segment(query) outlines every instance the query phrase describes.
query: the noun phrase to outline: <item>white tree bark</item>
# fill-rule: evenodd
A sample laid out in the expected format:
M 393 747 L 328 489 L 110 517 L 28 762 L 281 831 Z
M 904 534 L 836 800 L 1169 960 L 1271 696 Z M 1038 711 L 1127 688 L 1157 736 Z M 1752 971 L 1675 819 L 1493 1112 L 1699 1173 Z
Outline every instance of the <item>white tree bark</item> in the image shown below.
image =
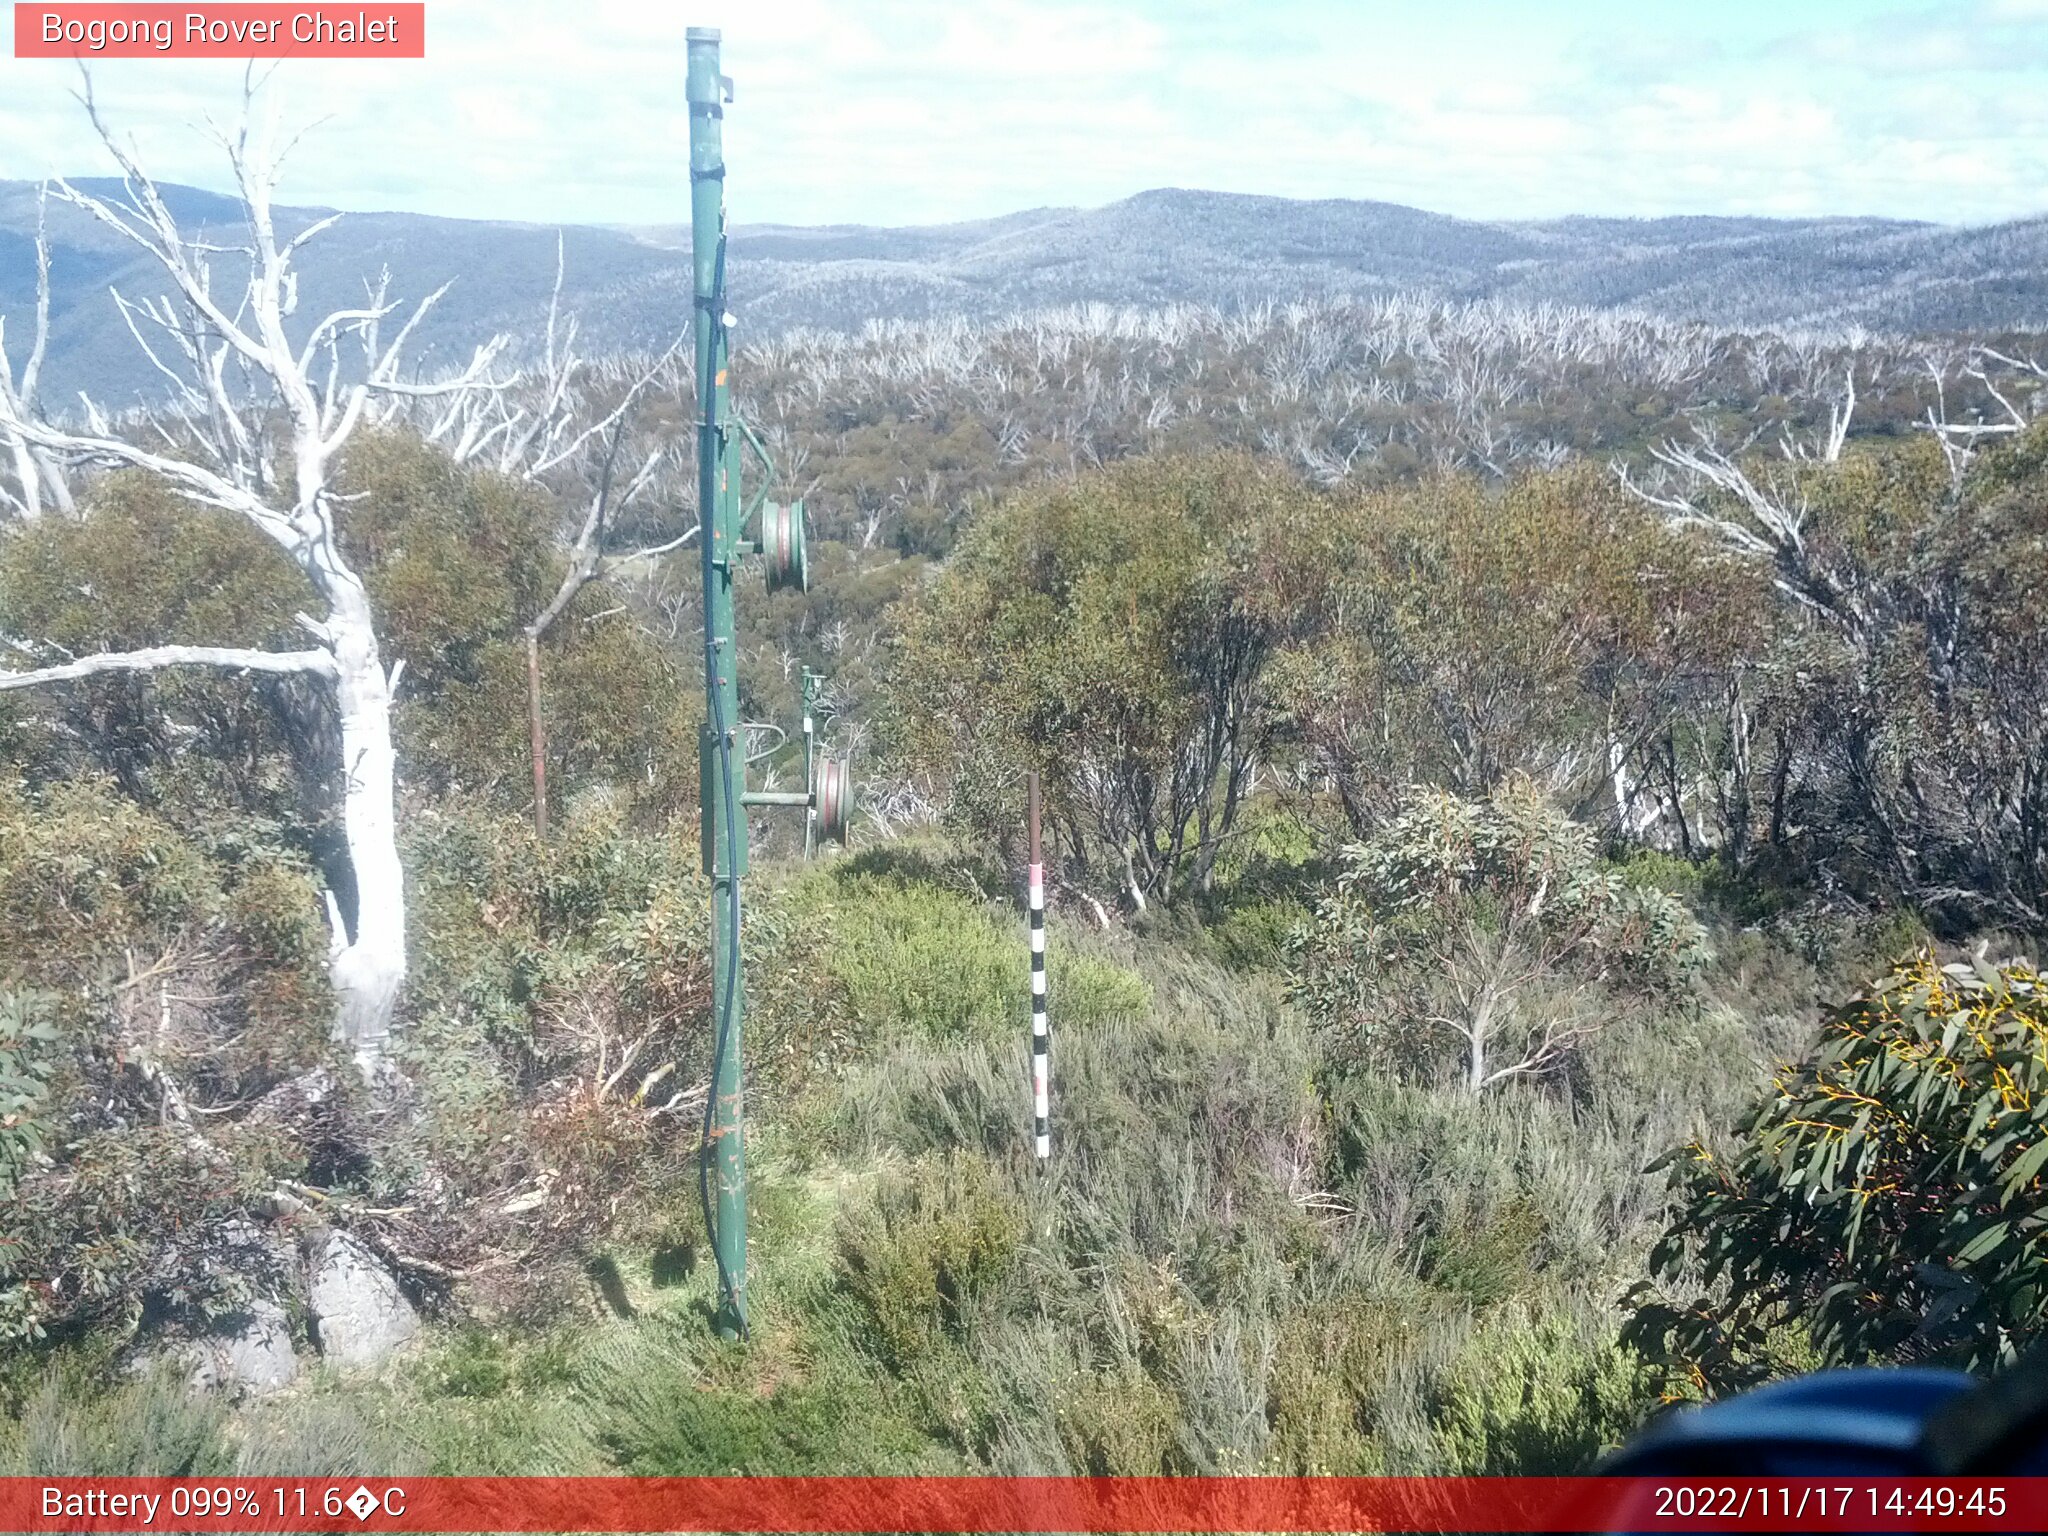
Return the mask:
M 389 718 L 396 670 L 388 674 L 382 665 L 367 598 L 358 582 L 338 592 L 330 619 L 342 742 L 344 830 L 357 886 L 356 922 L 347 944 L 337 924 L 330 974 L 337 1000 L 336 1035 L 353 1050 L 366 1073 L 374 1071 L 382 1057 L 407 967 L 404 880 L 396 843 L 395 800 L 396 757 Z
M 68 486 L 58 466 L 21 436 L 5 431 L 5 421 L 35 411 L 40 372 L 48 347 L 50 307 L 50 265 L 44 215 L 48 187 L 39 192 L 36 242 L 37 278 L 35 321 L 30 349 L 17 379 L 6 351 L 4 325 L 0 325 L 0 440 L 8 449 L 14 468 L 14 487 L 0 486 L 0 506 L 10 507 L 24 521 L 35 521 L 43 514 L 45 498 L 62 511 L 72 508 Z
M 340 722 L 341 819 L 357 893 L 352 925 L 330 894 L 331 978 L 337 1001 L 334 1032 L 369 1078 L 378 1075 L 407 967 L 404 879 L 397 848 L 391 703 L 399 665 L 386 669 L 366 586 L 339 549 L 334 460 L 359 425 L 378 419 L 392 401 L 466 397 L 503 387 L 486 377 L 502 337 L 479 349 L 469 368 L 455 378 L 424 384 L 400 378 L 405 343 L 439 293 L 421 303 L 387 346 L 378 327 L 396 308 L 384 298 L 389 277 L 372 287 L 367 305 L 326 315 L 296 347 L 286 328 L 298 300 L 294 255 L 334 220 L 323 219 L 281 242 L 272 219 L 275 160 L 267 132 L 251 143 L 249 93 L 238 132 L 222 139 L 244 204 L 249 243 L 233 251 L 248 262 L 247 291 L 231 312 L 216 295 L 210 263 L 222 248 L 186 239 L 151 180 L 101 122 L 88 83 L 81 99 L 103 143 L 125 174 L 126 199 L 113 204 L 58 181 L 55 192 L 149 254 L 172 282 L 173 297 L 136 303 L 114 295 L 147 360 L 177 386 L 180 414 L 158 426 L 168 449 L 145 449 L 114 432 L 88 400 L 86 431 L 60 429 L 37 416 L 12 387 L 0 391 L 0 440 L 52 463 L 111 465 L 147 471 L 192 500 L 241 514 L 286 552 L 325 605 L 324 616 L 300 618 L 319 645 L 316 651 L 277 653 L 209 647 L 174 647 L 93 657 L 0 678 L 0 688 L 14 688 L 113 671 L 200 664 L 314 675 L 332 685 Z M 272 473 L 269 422 L 281 422 L 290 451 L 288 484 Z M 359 373 L 346 383 L 340 353 L 344 339 L 360 343 Z M 237 372 L 268 388 L 268 396 L 228 381 Z
M 154 671 L 177 665 L 208 665 L 234 669 L 289 674 L 335 675 L 333 659 L 326 651 L 277 652 L 225 647 L 167 646 L 120 653 L 103 653 L 62 664 L 20 673 L 0 672 L 0 692 L 120 671 Z

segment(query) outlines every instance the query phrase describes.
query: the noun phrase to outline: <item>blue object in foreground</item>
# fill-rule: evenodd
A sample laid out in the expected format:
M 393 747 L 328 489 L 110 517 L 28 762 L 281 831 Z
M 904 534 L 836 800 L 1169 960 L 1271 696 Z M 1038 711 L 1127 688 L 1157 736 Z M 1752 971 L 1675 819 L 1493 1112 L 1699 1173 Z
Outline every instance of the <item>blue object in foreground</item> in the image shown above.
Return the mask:
M 1605 1464 L 1601 1471 L 1613 1475 L 1721 1476 L 1732 1475 L 1801 1477 L 1856 1474 L 1905 1477 L 1942 1475 L 1926 1441 L 1927 1425 L 1943 1410 L 1984 1384 L 1959 1371 L 1916 1368 L 1837 1370 L 1770 1385 L 1739 1396 L 1671 1415 Z

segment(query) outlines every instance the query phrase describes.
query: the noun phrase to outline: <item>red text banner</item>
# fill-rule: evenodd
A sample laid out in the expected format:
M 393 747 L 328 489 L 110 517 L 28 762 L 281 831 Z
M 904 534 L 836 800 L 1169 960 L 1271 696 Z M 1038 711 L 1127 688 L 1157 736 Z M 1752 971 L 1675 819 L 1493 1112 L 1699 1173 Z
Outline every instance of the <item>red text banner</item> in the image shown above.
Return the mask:
M 421 2 L 323 6 L 258 3 L 166 4 L 14 4 L 14 50 L 16 58 L 352 58 L 415 59 L 425 57 L 425 5 Z
M 1891 1479 L 1109 1478 L 780 1478 L 382 1478 L 88 1479 L 0 1478 L 0 1529 L 21 1532 L 1077 1532 L 1736 1532 L 2048 1531 L 2048 1479 Z

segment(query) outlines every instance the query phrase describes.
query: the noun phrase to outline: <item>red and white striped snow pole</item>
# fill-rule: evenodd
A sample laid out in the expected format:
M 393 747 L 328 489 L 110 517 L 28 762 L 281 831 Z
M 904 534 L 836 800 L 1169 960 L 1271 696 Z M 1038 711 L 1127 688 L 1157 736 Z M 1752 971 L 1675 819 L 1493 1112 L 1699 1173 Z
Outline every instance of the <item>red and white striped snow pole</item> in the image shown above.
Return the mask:
M 1032 1018 L 1032 1079 L 1035 1157 L 1042 1168 L 1050 1158 L 1049 1103 L 1049 1040 L 1045 962 L 1045 899 L 1040 827 L 1040 794 L 1038 774 L 1029 774 L 1028 852 L 1029 928 Z

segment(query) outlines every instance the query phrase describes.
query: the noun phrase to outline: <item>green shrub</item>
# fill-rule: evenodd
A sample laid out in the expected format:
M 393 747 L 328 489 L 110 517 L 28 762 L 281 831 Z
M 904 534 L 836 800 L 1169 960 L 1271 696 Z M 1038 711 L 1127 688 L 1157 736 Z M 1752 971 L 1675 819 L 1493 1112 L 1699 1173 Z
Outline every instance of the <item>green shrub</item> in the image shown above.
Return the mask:
M 581 1379 L 582 1393 L 591 1408 L 597 1446 L 617 1470 L 637 1476 L 877 1475 L 958 1470 L 906 1417 L 894 1385 L 831 1338 L 770 1328 L 757 1316 L 753 1339 L 746 1347 L 708 1348 L 701 1342 L 701 1324 L 692 1318 L 687 1339 L 678 1343 L 664 1327 L 620 1333 L 592 1357 Z
M 1512 1198 L 1482 1223 L 1456 1220 L 1453 1212 L 1437 1211 L 1417 1249 L 1422 1271 L 1431 1282 L 1481 1307 L 1509 1299 L 1529 1284 L 1542 1266 L 1541 1244 L 1548 1227 L 1542 1212 L 1526 1197 Z
M 472 1328 L 462 1331 L 442 1350 L 434 1364 L 433 1386 L 438 1393 L 452 1397 L 493 1397 L 504 1391 L 513 1381 L 513 1367 L 509 1352 L 500 1338 L 484 1330 Z
M 411 784 L 437 792 L 481 795 L 505 810 L 524 809 L 530 798 L 525 626 L 551 600 L 563 570 L 556 534 L 563 510 L 547 492 L 504 475 L 454 465 L 439 449 L 405 432 L 359 433 L 344 456 L 343 485 L 364 498 L 343 521 L 344 537 L 365 575 L 388 653 L 407 657 L 410 667 L 397 712 L 398 739 Z M 599 618 L 617 599 L 602 583 L 579 592 L 543 641 L 543 709 L 550 740 L 550 790 L 559 802 L 588 790 L 613 789 L 636 809 L 669 814 L 695 804 L 695 726 L 700 707 L 669 656 L 629 617 Z
M 27 790 L 0 784 L 0 922 L 10 933 L 0 957 L 0 998 L 9 995 L 6 1092 L 23 1102 L 4 1112 L 23 1115 L 6 1145 L 8 1198 L 0 1204 L 0 1331 L 15 1339 L 157 1314 L 180 1325 L 237 1305 L 278 1266 L 245 1217 L 278 1175 L 296 1176 L 323 1157 L 320 1126 L 247 1111 L 289 1080 L 328 1062 L 327 938 L 317 891 L 301 857 L 226 841 L 217 859 L 164 819 L 96 780 Z M 43 988 L 32 1020 L 22 1013 L 22 984 Z
M 877 1353 L 898 1371 L 915 1362 L 944 1338 L 969 1336 L 1004 1299 L 1000 1294 L 1017 1261 L 1025 1230 L 1016 1194 L 998 1186 L 983 1164 L 966 1157 L 923 1162 L 901 1177 L 884 1178 L 868 1203 L 849 1212 L 840 1223 L 837 1270 L 841 1286 L 858 1304 L 870 1327 Z
M 0 1201 L 11 1199 L 19 1182 L 49 1145 L 52 1128 L 49 1122 L 50 1078 L 54 1072 L 58 1030 L 52 1021 L 53 999 L 46 994 L 23 992 L 0 992 Z
M 162 1369 L 110 1386 L 104 1378 L 105 1361 L 85 1357 L 55 1360 L 15 1413 L 0 1418 L 0 1473 L 15 1476 L 119 1476 L 208 1477 L 231 1475 L 238 1469 L 229 1411 L 219 1397 L 192 1394 L 177 1371 Z
M 1555 1312 L 1537 1318 L 1517 1308 L 1486 1320 L 1441 1383 L 1430 1412 L 1446 1473 L 1467 1476 L 1553 1476 L 1580 1473 L 1635 1432 L 1653 1403 L 1648 1376 L 1634 1354 L 1618 1345 L 1606 1327 L 1580 1315 Z
M 1030 1029 L 1029 954 L 1022 916 L 999 920 L 986 903 L 939 884 L 940 867 L 931 862 L 887 864 L 855 860 L 797 882 L 789 896 L 789 941 L 829 978 L 826 991 L 855 1039 L 874 1042 L 999 1043 Z M 1048 993 L 1056 1028 L 1083 1027 L 1148 1011 L 1152 994 L 1141 978 L 1085 942 L 1057 932 L 1047 940 Z M 806 1001 L 814 1030 L 818 988 L 812 983 Z
M 309 606 L 309 585 L 282 550 L 244 517 L 195 505 L 161 481 L 139 473 L 113 473 L 90 480 L 75 517 L 51 517 L 13 528 L 0 547 L 0 627 L 28 645 L 7 659 L 9 668 L 166 644 L 223 645 L 294 650 L 305 643 L 292 615 Z M 250 824 L 297 823 L 298 755 L 317 686 L 302 679 L 237 675 L 215 668 L 186 667 L 145 674 L 115 672 L 35 690 L 8 733 L 8 763 L 38 784 L 105 776 L 165 820 L 200 838 Z
M 938 1040 L 984 1039 L 1015 1023 L 1017 998 L 1027 962 L 1019 937 L 1002 932 L 979 905 L 953 893 L 861 881 L 839 883 L 835 893 L 830 966 L 841 987 L 847 1009 L 864 1030 L 884 1039 L 910 1037 Z
M 1279 1469 L 1295 1475 L 1372 1475 L 1384 1470 L 1384 1449 L 1378 1440 L 1374 1405 L 1397 1365 L 1411 1357 L 1439 1318 L 1428 1295 L 1343 1294 L 1304 1298 L 1281 1317 L 1268 1389 L 1275 1459 Z
M 1053 1412 L 1057 1434 L 1076 1473 L 1089 1476 L 1159 1476 L 1190 1471 L 1180 1441 L 1181 1416 L 1171 1394 L 1157 1380 L 1132 1363 L 1117 1368 L 1089 1372 L 1071 1381 L 1055 1401 Z
M 1208 930 L 1217 956 L 1227 966 L 1241 972 L 1280 970 L 1287 960 L 1290 938 L 1311 918 L 1307 907 L 1290 898 L 1259 900 L 1231 908 Z
M 287 1395 L 242 1409 L 235 1426 L 238 1449 L 235 1471 L 239 1476 L 414 1477 L 438 1471 L 424 1442 L 449 1429 L 449 1413 L 408 1415 L 379 1384 L 318 1380 Z M 529 1422 L 524 1436 L 528 1459 L 493 1464 L 481 1457 L 469 1464 L 480 1474 L 538 1473 L 549 1468 L 534 1424 Z
M 0 928 L 9 938 L 0 952 L 0 983 L 73 987 L 97 979 L 130 949 L 159 953 L 185 926 L 205 921 L 217 904 L 220 878 L 199 850 L 168 824 L 101 781 L 83 781 L 30 790 L 0 780 Z
M 133 1320 L 148 1310 L 185 1326 L 239 1309 L 259 1290 L 275 1287 L 283 1278 L 277 1247 L 246 1215 L 281 1175 L 298 1173 L 302 1165 L 289 1138 L 268 1127 L 244 1123 L 218 1128 L 208 1141 L 193 1137 L 184 1126 L 174 1124 L 96 1131 L 66 1146 L 64 1159 L 21 1180 L 9 1205 L 0 1254 L 0 1291 L 20 1291 L 26 1300 L 8 1319 L 13 1335 L 40 1339 L 49 1329 Z
M 1645 847 L 1628 847 L 1608 859 L 1608 864 L 1630 887 L 1660 891 L 1697 903 L 1704 892 L 1704 874 L 1701 864 L 1663 850 Z
M 1396 816 L 1344 852 L 1344 870 L 1288 941 L 1295 998 L 1317 1022 L 1333 1055 L 1429 1079 L 1454 1061 L 1472 1092 L 1557 1071 L 1568 1065 L 1578 1045 L 1608 1025 L 1635 997 L 1675 994 L 1688 988 L 1712 955 L 1705 929 L 1682 900 L 1653 885 L 1633 884 L 1598 861 L 1593 830 L 1568 818 L 1528 781 L 1508 780 L 1483 801 L 1417 786 Z
M 1785 1328 L 1802 1325 L 1829 1364 L 1924 1358 L 1987 1370 L 2039 1337 L 2048 1318 L 2048 1144 L 2039 1107 L 2048 1100 L 2048 993 L 2026 963 L 1941 965 L 1925 951 L 1835 1012 L 1818 1047 L 1754 1109 L 1727 1158 L 1696 1142 L 1665 1157 L 1679 1211 L 1650 1258 L 1654 1274 L 1679 1300 L 1651 1282 L 1637 1288 L 1627 1336 L 1675 1379 L 1710 1391 L 1744 1385 L 1771 1371 Z
M 1049 939 L 1046 964 L 1049 1021 L 1056 1020 L 1059 1029 L 1091 1028 L 1115 1021 L 1145 1017 L 1154 1005 L 1153 991 L 1143 977 L 1115 961 L 1095 954 L 1062 938 Z M 1010 1014 L 1011 1019 L 1028 1018 L 1028 987 L 1017 1011 Z

